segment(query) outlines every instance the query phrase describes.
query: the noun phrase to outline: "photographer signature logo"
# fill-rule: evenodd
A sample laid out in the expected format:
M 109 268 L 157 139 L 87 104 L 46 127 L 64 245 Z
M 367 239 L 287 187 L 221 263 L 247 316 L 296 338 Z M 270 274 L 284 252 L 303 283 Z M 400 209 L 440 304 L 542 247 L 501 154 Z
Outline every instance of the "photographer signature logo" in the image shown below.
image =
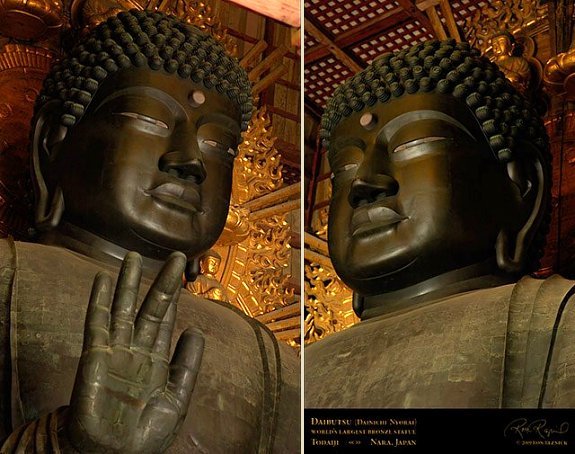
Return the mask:
M 527 418 L 517 418 L 509 423 L 505 428 L 504 432 L 504 436 L 515 441 L 517 445 L 532 446 L 540 445 L 545 446 L 560 445 L 567 446 L 567 435 L 571 426 L 567 421 L 550 423 L 545 419 L 540 418 L 531 420 Z

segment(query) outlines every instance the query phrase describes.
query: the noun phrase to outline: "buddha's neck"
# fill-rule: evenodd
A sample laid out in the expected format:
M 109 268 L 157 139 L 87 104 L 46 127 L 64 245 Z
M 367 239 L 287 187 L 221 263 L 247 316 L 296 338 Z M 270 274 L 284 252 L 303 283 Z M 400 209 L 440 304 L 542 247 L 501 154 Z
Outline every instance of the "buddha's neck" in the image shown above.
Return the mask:
M 411 307 L 423 305 L 438 299 L 446 298 L 453 295 L 470 291 L 499 286 L 515 282 L 511 276 L 499 274 L 496 266 L 493 262 L 489 261 L 472 265 L 436 276 L 427 280 L 406 288 L 391 292 L 368 296 L 354 295 L 354 308 L 360 311 L 360 318 L 364 320 L 381 315 L 400 311 Z
M 60 246 L 78 253 L 112 267 L 119 268 L 128 250 L 101 237 L 69 223 L 62 222 L 57 229 L 52 230 L 42 235 L 39 240 L 43 244 Z M 146 257 L 142 257 L 143 268 L 142 272 L 144 276 L 152 278 L 158 273 L 164 262 L 159 260 Z

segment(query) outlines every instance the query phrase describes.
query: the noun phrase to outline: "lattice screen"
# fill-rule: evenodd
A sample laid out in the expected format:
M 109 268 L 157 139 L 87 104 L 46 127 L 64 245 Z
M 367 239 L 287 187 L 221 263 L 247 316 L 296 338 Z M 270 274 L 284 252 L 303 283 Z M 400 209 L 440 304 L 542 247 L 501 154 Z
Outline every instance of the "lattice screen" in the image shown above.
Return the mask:
M 318 41 L 309 34 L 306 31 L 304 34 L 304 50 L 306 51 L 311 48 L 319 44 Z
M 396 0 L 305 0 L 305 15 L 331 39 L 336 43 L 345 43 L 340 49 L 368 65 L 379 55 L 387 52 L 400 50 L 434 37 L 432 31 L 427 29 L 411 15 L 406 21 L 405 12 Z M 326 98 L 330 96 L 336 86 L 352 75 L 352 71 L 331 54 L 327 56 L 321 53 L 321 44 L 312 36 L 305 32 L 304 41 L 305 50 L 320 50 L 315 61 L 308 61 L 305 70 L 306 95 L 320 108 L 324 108 Z M 462 28 L 466 19 L 489 2 L 486 0 L 457 0 L 449 2 L 457 24 Z M 366 28 L 373 24 L 382 24 L 378 19 L 393 12 L 397 15 L 397 22 L 393 26 L 393 17 L 386 21 L 385 29 L 366 32 Z M 355 30 L 362 30 L 359 35 L 354 33 Z M 436 9 L 441 17 L 440 8 Z
M 351 49 L 363 60 L 367 63 L 371 63 L 375 58 L 385 53 L 397 50 L 408 48 L 419 42 L 425 41 L 433 38 L 433 35 L 428 31 L 417 21 L 413 21 L 401 25 L 393 30 L 391 30 L 384 34 L 380 35 L 375 38 L 361 43 Z
M 320 107 L 325 107 L 325 103 L 332 93 L 335 88 L 349 77 L 354 74 L 333 56 L 329 56 L 323 59 L 306 66 L 304 72 L 304 81 L 306 89 L 306 95 Z
M 458 25 L 461 27 L 463 26 L 467 17 L 471 16 L 479 9 L 486 5 L 489 2 L 482 0 L 459 0 L 450 2 L 454 17 Z
M 324 28 L 335 36 L 345 32 L 349 31 L 367 21 L 399 7 L 399 6 L 394 0 L 358 0 L 354 1 L 344 0 L 305 0 L 305 8 Z

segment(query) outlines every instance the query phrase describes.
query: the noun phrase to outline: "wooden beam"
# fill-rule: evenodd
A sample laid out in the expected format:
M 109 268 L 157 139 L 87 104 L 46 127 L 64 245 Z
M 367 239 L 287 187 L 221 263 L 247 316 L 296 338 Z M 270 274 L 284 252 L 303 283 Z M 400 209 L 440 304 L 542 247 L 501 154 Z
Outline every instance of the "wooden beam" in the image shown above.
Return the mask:
M 285 202 L 266 208 L 256 211 L 251 212 L 249 216 L 249 221 L 255 221 L 260 219 L 264 219 L 272 216 L 281 214 L 298 209 L 300 206 L 300 198 Z M 295 184 L 299 186 L 299 183 L 295 183 Z
M 258 14 L 271 18 L 289 26 L 297 28 L 301 27 L 300 10 L 300 0 L 227 0 L 242 7 L 250 10 Z
M 293 316 L 293 317 L 281 320 L 266 323 L 266 326 L 272 331 L 280 331 L 284 330 L 289 329 L 299 328 L 300 322 L 300 316 Z
M 323 109 L 314 102 L 308 95 L 304 94 L 304 107 L 308 112 L 308 113 L 314 117 L 319 121 L 320 121 L 323 113 Z
M 227 34 L 235 38 L 240 39 L 249 43 L 255 44 L 260 40 L 256 38 L 231 28 L 227 28 L 226 30 Z
M 344 49 L 351 47 L 360 42 L 372 38 L 373 36 L 384 35 L 388 30 L 399 26 L 411 17 L 401 8 L 396 8 L 380 16 L 375 17 L 339 35 L 334 42 L 339 48 Z M 309 49 L 304 52 L 304 60 L 305 64 L 309 64 L 327 56 L 330 52 L 324 44 L 319 44 Z
M 286 87 L 286 88 L 300 92 L 302 86 L 298 83 L 292 82 L 284 79 L 280 79 L 276 81 L 276 85 L 281 85 Z
M 288 167 L 296 170 L 299 171 L 301 166 L 299 161 L 293 160 L 288 157 L 283 156 L 282 154 L 282 160 L 281 162 L 284 167 Z
M 301 235 L 297 232 L 292 231 L 290 235 L 290 239 L 289 243 L 292 248 L 292 249 L 301 250 Z
M 330 200 L 328 199 L 329 200 L 324 200 L 315 204 L 313 208 L 313 211 L 316 211 L 330 205 Z
M 256 44 L 259 40 L 244 33 L 238 31 L 231 28 L 226 28 L 226 33 L 231 36 L 235 38 L 252 44 Z M 289 58 L 297 62 L 301 61 L 300 60 L 300 55 L 294 52 L 288 51 L 285 55 L 286 58 Z M 277 48 L 274 46 L 268 46 L 268 50 L 274 50 Z
M 255 67 L 248 73 L 249 80 L 253 82 L 253 81 L 258 80 L 263 73 L 275 65 L 280 63 L 284 56 L 287 51 L 287 49 L 281 47 L 276 49 L 270 54 L 266 57 Z
M 330 258 L 322 254 L 316 252 L 309 249 L 304 249 L 304 255 L 305 259 L 312 263 L 316 263 L 329 269 L 333 269 L 333 265 Z
M 291 317 L 300 313 L 300 305 L 298 301 L 289 305 L 261 315 L 254 317 L 259 321 L 265 324 L 265 323 L 286 318 Z
M 259 96 L 259 106 L 261 107 L 267 104 L 274 105 L 275 86 L 271 85 Z M 264 35 L 264 40 L 269 43 L 275 43 L 275 30 L 276 26 L 272 20 L 266 18 L 265 22 Z M 263 54 L 263 60 L 267 59 L 272 52 L 268 48 Z M 282 63 L 280 66 L 283 66 L 283 60 L 282 58 L 278 63 Z M 254 98 L 258 96 L 257 93 L 253 93 Z
M 440 0 L 417 0 L 416 3 L 417 8 L 421 11 L 424 11 L 431 7 L 433 7 L 439 4 Z
M 301 335 L 300 327 L 297 327 L 299 328 L 284 331 L 274 332 L 275 337 L 280 341 L 284 340 L 288 340 L 295 339 L 299 338 Z
M 431 6 L 425 10 L 430 22 L 436 37 L 441 40 L 446 40 L 448 37 L 446 33 L 440 18 L 434 6 Z
M 326 35 L 324 31 L 312 23 L 312 21 L 307 18 L 305 20 L 305 30 L 318 41 L 326 46 L 330 53 L 331 53 L 354 73 L 361 71 L 365 67 L 365 63 L 358 63 L 358 57 L 350 54 L 336 45 L 332 39 Z
M 298 114 L 294 114 L 292 113 L 271 105 L 266 106 L 268 112 L 278 115 L 295 122 L 300 122 L 300 118 Z
M 434 29 L 429 18 L 421 11 L 420 11 L 412 0 L 396 0 L 399 5 L 413 18 L 419 21 L 422 26 L 423 26 L 431 32 L 434 32 Z
M 442 13 L 443 17 L 445 18 L 447 27 L 450 35 L 453 38 L 458 42 L 462 42 L 462 39 L 449 2 L 448 0 L 440 0 L 440 6 Z
M 252 46 L 250 50 L 242 57 L 239 63 L 244 69 L 248 67 L 253 60 L 261 55 L 264 50 L 269 46 L 264 40 L 260 40 Z
M 301 167 L 300 158 L 300 147 L 284 140 L 277 138 L 274 144 L 276 148 L 280 153 L 282 158 L 282 164 L 286 164 L 290 166 L 298 169 Z
M 310 248 L 319 252 L 326 257 L 328 254 L 328 246 L 327 242 L 307 232 L 304 232 L 304 243 L 308 245 Z
M 299 200 L 300 190 L 299 182 L 272 192 L 247 202 L 241 206 L 253 212 L 262 210 L 262 209 L 275 206 L 288 200 Z
M 252 89 L 252 96 L 256 97 L 259 93 L 275 84 L 278 79 L 288 72 L 288 67 L 285 65 L 281 65 L 272 70 L 269 74 L 255 84 Z M 265 103 L 273 103 L 273 96 L 268 95 L 265 99 Z
M 384 35 L 389 29 L 396 28 L 402 23 L 410 17 L 405 10 L 399 7 L 366 21 L 362 24 L 352 28 L 346 32 L 339 35 L 336 41 L 337 45 L 341 47 L 348 47 L 357 43 L 368 39 L 374 36 Z

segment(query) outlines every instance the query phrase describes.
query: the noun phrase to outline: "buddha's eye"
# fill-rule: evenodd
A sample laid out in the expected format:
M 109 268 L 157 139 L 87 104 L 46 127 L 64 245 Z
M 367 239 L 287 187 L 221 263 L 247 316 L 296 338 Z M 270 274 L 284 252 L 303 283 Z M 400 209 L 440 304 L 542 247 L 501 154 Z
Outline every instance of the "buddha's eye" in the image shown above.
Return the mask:
M 402 144 L 393 149 L 392 153 L 398 153 L 407 149 L 423 144 L 447 139 L 446 137 L 438 136 L 432 136 L 410 141 Z
M 133 112 L 120 112 L 115 114 L 127 117 L 136 119 L 156 126 L 165 129 L 169 129 L 169 127 L 166 123 L 162 121 L 142 114 Z
M 211 147 L 214 148 L 222 150 L 226 147 L 222 144 L 214 140 L 210 139 L 204 139 L 203 138 L 202 143 Z M 234 157 L 237 155 L 237 150 L 231 147 L 227 147 L 227 153 Z
M 358 165 L 359 164 L 353 163 L 350 163 L 343 165 L 334 170 L 331 174 L 331 178 L 332 182 L 335 177 L 348 171 L 357 169 Z
M 219 147 L 220 145 L 217 141 L 206 139 L 205 140 L 204 138 L 203 143 L 208 145 L 212 147 Z

